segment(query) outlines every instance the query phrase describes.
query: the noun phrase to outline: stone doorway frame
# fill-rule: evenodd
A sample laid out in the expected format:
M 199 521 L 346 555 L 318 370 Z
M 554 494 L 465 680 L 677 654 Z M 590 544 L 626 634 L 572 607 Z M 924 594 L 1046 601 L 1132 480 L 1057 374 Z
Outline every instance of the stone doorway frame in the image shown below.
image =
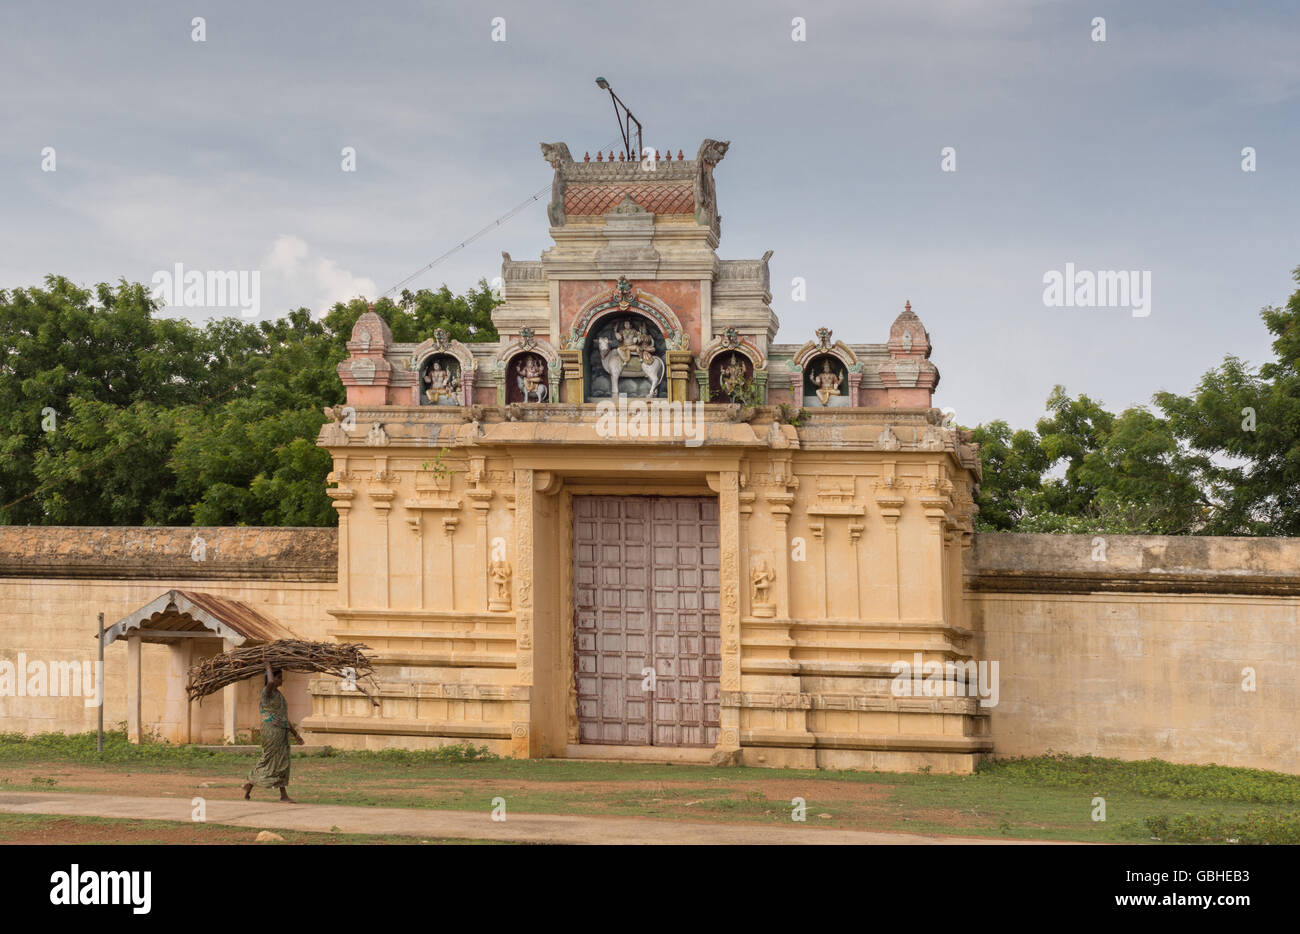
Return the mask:
M 573 641 L 573 495 L 717 496 L 718 504 L 719 546 L 719 605 L 721 652 L 720 690 L 725 693 L 740 691 L 741 627 L 740 452 L 705 452 L 680 448 L 647 452 L 632 466 L 627 465 L 629 450 L 621 446 L 593 453 L 582 469 L 574 469 L 572 453 L 515 457 L 515 558 L 518 574 L 516 614 L 518 684 L 523 689 L 515 707 L 511 729 L 513 753 L 519 757 L 567 757 L 577 742 L 576 686 Z M 700 752 L 710 761 L 738 761 L 740 748 L 739 709 L 722 705 L 717 745 L 693 749 L 684 757 L 677 747 L 618 747 L 627 757 L 690 761 Z M 599 751 L 602 747 L 583 745 L 581 755 Z

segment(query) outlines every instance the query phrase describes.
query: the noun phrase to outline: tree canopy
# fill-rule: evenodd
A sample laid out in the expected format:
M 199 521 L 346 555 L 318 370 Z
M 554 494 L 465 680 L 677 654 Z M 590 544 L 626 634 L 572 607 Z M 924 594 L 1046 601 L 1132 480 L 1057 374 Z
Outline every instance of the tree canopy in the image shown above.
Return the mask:
M 324 489 L 331 458 L 314 444 L 327 406 L 345 401 L 336 370 L 356 320 L 369 306 L 363 299 L 336 304 L 318 320 L 302 307 L 278 319 L 253 323 L 223 317 L 200 325 L 161 316 L 145 285 L 125 282 L 82 290 L 64 277 L 51 276 L 39 287 L 0 292 L 0 524 L 133 525 L 332 525 L 338 520 Z M 440 327 L 465 342 L 497 340 L 490 314 L 497 302 L 485 280 L 461 296 L 446 288 L 402 293 L 397 302 L 382 298 L 373 305 L 399 341 L 420 341 Z
M 974 428 L 974 440 L 980 443 L 984 477 L 978 497 L 980 529 L 1049 532 L 1093 532 L 1155 534 L 1300 535 L 1300 292 L 1297 288 L 1284 308 L 1267 307 L 1259 314 L 1273 338 L 1274 358 L 1255 369 L 1233 356 L 1205 374 L 1189 396 L 1160 391 L 1152 400 L 1159 414 L 1139 405 L 1114 415 L 1086 394 L 1071 398 L 1060 385 L 1053 390 L 1035 430 L 1013 431 L 1003 420 Z M 1299 267 L 1292 274 L 1300 285 Z

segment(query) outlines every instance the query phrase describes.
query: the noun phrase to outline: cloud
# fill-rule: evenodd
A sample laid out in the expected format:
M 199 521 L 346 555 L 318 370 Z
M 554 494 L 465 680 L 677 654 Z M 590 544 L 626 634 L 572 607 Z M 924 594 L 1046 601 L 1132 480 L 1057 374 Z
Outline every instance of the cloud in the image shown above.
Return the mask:
M 378 292 L 375 283 L 371 278 L 357 276 L 339 267 L 335 261 L 321 256 L 312 256 L 308 245 L 301 237 L 281 233 L 273 243 L 261 263 L 264 286 L 275 303 L 267 302 L 264 306 L 273 313 L 285 309 L 306 306 L 318 317 L 337 302 L 345 302 L 359 296 L 372 297 Z

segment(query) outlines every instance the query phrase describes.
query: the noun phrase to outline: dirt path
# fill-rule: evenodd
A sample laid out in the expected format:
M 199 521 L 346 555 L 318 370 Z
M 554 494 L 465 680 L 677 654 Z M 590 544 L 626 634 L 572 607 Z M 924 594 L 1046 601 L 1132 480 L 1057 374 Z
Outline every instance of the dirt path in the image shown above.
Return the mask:
M 494 821 L 487 810 L 477 812 L 327 805 L 284 805 L 269 802 L 211 799 L 206 801 L 206 823 L 259 829 L 399 835 L 426 838 L 472 839 L 551 844 L 874 844 L 942 845 L 957 844 L 1011 845 L 1032 842 L 803 827 L 777 827 L 636 818 L 525 814 L 508 814 L 505 821 Z M 31 792 L 0 792 L 0 812 L 131 819 L 192 821 L 192 805 L 188 799 L 135 796 Z

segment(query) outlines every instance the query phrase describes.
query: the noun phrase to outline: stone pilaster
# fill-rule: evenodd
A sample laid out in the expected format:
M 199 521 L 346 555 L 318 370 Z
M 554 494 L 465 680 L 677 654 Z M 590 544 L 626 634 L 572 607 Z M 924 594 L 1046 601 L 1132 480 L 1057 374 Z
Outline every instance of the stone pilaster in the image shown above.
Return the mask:
M 520 468 L 515 470 L 515 528 L 516 534 L 514 564 L 516 635 L 516 683 L 529 690 L 520 693 L 529 698 L 534 681 L 533 664 L 534 631 L 534 596 L 532 583 L 534 579 L 534 473 L 532 469 Z M 519 699 L 513 705 L 511 733 L 512 755 L 519 758 L 528 758 L 531 753 L 531 705 L 528 699 Z
M 584 402 L 584 385 L 582 359 L 582 353 L 580 349 L 563 349 L 559 351 L 563 373 L 563 402 L 578 404 Z
M 741 586 L 739 477 L 738 471 L 731 470 L 709 475 L 709 485 L 719 496 L 720 596 L 721 649 L 722 663 L 720 686 L 722 691 L 739 691 L 741 686 L 740 591 Z M 721 720 L 717 748 L 719 754 L 731 753 L 740 749 L 740 713 L 738 708 L 724 706 L 721 710 Z
M 327 488 L 326 492 L 339 515 L 338 534 L 338 587 L 340 604 L 347 607 L 351 604 L 349 514 L 355 494 L 353 489 L 344 485 L 351 479 L 347 466 L 347 458 L 343 457 L 335 460 L 335 468 L 327 479 L 338 485 Z

